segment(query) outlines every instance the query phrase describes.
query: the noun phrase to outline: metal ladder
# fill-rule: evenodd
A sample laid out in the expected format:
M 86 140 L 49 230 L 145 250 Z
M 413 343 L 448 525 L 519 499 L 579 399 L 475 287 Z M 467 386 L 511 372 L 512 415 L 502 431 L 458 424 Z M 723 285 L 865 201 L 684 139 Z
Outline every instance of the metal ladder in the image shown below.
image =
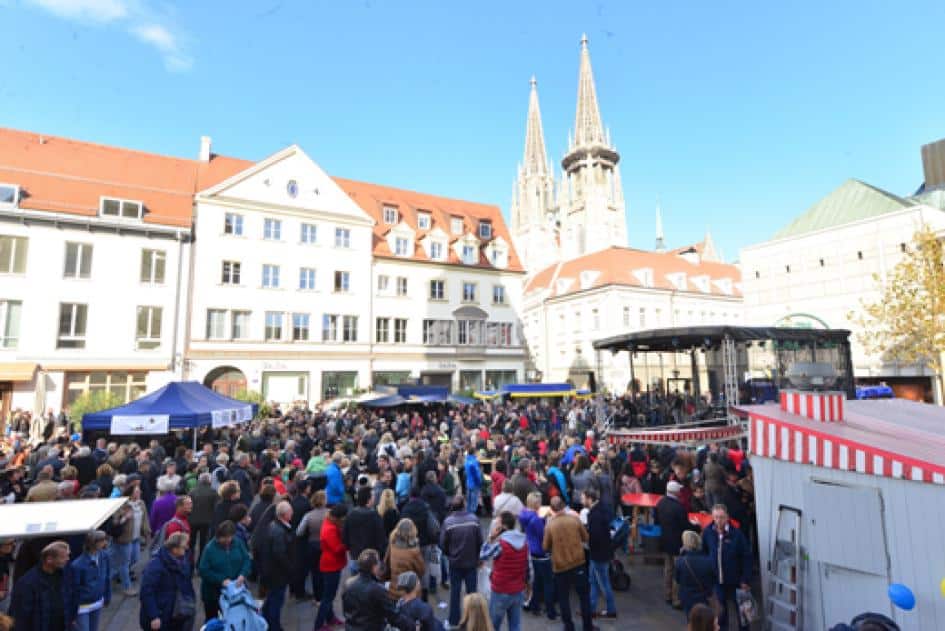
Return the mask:
M 802 598 L 803 592 L 802 580 L 803 574 L 800 538 L 802 519 L 802 511 L 797 508 L 781 505 L 778 510 L 774 540 L 766 574 L 767 590 L 765 606 L 766 629 L 781 631 L 797 631 L 803 628 Z
M 721 347 L 723 359 L 724 394 L 726 407 L 730 408 L 739 404 L 739 394 L 737 368 L 737 350 L 735 341 L 729 337 L 725 337 L 722 342 Z

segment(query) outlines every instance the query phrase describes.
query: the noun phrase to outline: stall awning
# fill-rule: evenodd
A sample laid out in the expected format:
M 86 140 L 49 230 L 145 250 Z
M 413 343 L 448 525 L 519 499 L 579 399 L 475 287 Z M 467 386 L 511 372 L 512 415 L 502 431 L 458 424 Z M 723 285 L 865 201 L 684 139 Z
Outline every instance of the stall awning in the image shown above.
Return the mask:
M 84 533 L 97 528 L 126 502 L 128 498 L 110 498 L 44 502 L 32 502 L 11 504 L 0 506 L 0 538 L 24 538 L 44 536 L 63 536 Z
M 5 363 L 0 363 L 0 381 L 9 381 L 14 382 L 27 381 L 31 381 L 37 367 L 37 363 L 27 362 L 9 362 Z
M 514 398 L 533 397 L 554 397 L 573 396 L 576 392 L 574 387 L 570 384 L 566 383 L 535 383 L 533 384 L 510 384 L 506 385 L 502 388 L 502 392 Z

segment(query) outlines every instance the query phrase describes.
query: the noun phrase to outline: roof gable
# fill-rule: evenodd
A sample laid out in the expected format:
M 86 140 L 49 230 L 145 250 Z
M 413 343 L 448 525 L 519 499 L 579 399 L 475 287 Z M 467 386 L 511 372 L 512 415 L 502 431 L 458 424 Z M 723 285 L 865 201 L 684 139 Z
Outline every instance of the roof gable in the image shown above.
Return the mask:
M 912 206 L 908 201 L 893 194 L 855 179 L 850 179 L 813 205 L 806 211 L 776 233 L 773 238 L 778 239 L 791 237 L 874 217 L 900 210 Z
M 223 199 L 236 202 L 245 202 L 267 206 L 278 206 L 300 210 L 320 211 L 348 216 L 353 219 L 372 222 L 372 218 L 366 213 L 337 185 L 333 179 L 298 146 L 292 145 L 198 193 L 202 199 Z

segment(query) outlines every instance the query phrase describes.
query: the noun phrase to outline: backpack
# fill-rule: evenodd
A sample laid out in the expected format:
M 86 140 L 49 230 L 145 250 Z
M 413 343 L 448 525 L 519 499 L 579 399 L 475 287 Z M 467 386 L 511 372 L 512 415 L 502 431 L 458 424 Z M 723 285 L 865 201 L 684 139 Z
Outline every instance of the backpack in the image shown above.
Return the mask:
M 183 521 L 178 518 L 175 516 L 163 524 L 157 534 L 153 537 L 150 550 L 150 556 L 156 556 L 161 548 L 163 547 L 167 536 L 167 529 L 170 524 L 175 522 L 180 525 L 183 525 Z
M 220 465 L 214 469 L 211 475 L 211 488 L 216 491 L 218 491 L 220 487 L 224 483 L 230 479 L 229 472 L 225 466 Z

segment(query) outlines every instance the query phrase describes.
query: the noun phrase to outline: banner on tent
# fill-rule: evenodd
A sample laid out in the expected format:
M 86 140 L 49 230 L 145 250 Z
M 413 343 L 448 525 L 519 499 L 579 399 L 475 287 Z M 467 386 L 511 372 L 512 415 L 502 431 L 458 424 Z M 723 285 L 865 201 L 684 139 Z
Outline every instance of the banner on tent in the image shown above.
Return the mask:
M 248 421 L 252 419 L 252 406 L 248 405 L 236 408 L 221 410 L 215 410 L 211 412 L 212 427 L 217 428 L 230 426 L 242 422 Z
M 159 434 L 165 434 L 169 432 L 169 415 L 114 415 L 111 419 L 110 433 L 114 435 Z

